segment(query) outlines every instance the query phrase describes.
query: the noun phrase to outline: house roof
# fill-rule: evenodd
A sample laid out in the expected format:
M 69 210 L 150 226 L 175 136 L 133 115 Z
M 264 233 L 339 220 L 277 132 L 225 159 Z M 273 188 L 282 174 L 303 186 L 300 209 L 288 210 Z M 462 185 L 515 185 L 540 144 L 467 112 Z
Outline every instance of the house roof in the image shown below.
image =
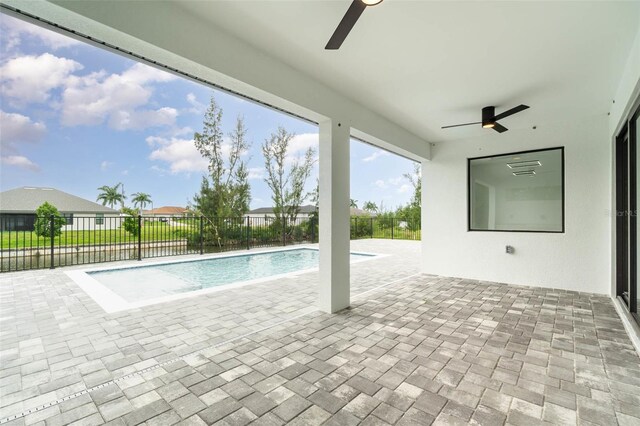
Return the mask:
M 22 187 L 0 192 L 0 213 L 35 213 L 36 209 L 45 202 L 48 202 L 56 207 L 60 212 L 69 213 L 100 213 L 119 214 L 118 211 L 102 205 L 53 188 L 39 187 Z
M 362 209 L 350 207 L 350 216 L 376 216 L 376 214 Z
M 187 208 L 176 206 L 165 206 L 157 208 L 151 210 L 147 210 L 143 211 L 144 214 L 167 215 L 179 214 L 190 213 L 191 211 Z
M 250 211 L 247 213 L 252 214 L 273 214 L 273 207 L 262 207 Z M 303 205 L 305 206 L 300 206 L 300 213 L 307 214 L 313 213 L 317 210 L 315 206 L 311 205 Z
M 356 208 L 350 208 L 350 216 L 374 216 L 376 215 L 364 210 Z M 273 207 L 262 207 L 249 211 L 248 214 L 273 214 Z M 317 209 L 315 206 L 311 205 L 300 206 L 300 213 L 305 214 L 310 214 L 316 211 Z

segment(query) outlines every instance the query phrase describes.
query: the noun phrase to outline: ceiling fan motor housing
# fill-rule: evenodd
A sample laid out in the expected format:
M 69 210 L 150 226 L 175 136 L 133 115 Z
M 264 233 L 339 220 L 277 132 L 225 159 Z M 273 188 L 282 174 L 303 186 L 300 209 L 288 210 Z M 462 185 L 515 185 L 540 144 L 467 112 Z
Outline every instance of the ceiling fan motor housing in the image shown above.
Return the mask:
M 494 116 L 495 118 L 495 107 L 493 106 L 488 106 L 483 108 L 482 109 L 482 124 L 483 126 L 487 125 L 491 125 L 495 123 Z

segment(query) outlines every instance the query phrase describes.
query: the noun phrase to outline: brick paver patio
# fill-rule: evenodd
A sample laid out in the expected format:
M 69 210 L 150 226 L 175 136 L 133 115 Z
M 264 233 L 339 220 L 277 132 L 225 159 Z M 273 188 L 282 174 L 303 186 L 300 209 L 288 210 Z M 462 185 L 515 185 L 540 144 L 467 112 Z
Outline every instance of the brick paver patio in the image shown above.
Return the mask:
M 286 279 L 108 315 L 59 270 L 4 274 L 0 278 L 0 392 L 0 420 L 20 416 L 7 424 L 162 424 L 323 424 L 535 424 L 640 424 L 640 361 L 608 296 L 418 275 L 420 249 L 418 242 L 366 240 L 352 242 L 352 249 L 392 255 L 352 266 L 352 308 L 332 316 L 315 311 L 317 272 Z

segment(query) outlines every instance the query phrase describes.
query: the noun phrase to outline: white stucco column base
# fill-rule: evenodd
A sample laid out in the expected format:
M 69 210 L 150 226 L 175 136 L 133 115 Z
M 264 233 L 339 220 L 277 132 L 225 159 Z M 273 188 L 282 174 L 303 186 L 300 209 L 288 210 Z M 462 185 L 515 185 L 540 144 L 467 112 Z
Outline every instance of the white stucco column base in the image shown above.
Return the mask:
M 320 123 L 319 146 L 320 155 L 319 160 L 319 241 L 320 251 L 319 274 L 319 308 L 324 312 L 333 313 L 348 307 L 350 303 L 350 173 L 349 169 L 350 159 L 350 128 L 348 124 L 337 120 L 329 120 Z

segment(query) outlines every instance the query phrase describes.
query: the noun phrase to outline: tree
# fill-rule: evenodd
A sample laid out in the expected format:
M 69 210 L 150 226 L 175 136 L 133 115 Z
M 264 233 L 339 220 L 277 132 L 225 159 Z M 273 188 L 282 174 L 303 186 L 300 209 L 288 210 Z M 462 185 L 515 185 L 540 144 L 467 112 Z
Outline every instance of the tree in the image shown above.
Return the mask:
M 120 211 L 126 215 L 122 225 L 125 231 L 129 233 L 135 237 L 139 237 L 141 231 L 139 222 L 137 217 L 138 213 L 136 210 L 126 207 L 122 207 Z
M 132 194 L 131 202 L 132 201 L 134 207 L 137 207 L 139 211 L 143 210 L 147 204 L 151 204 L 152 203 L 151 196 L 148 194 L 139 192 Z
M 413 173 L 406 173 L 402 176 L 409 180 L 414 190 L 414 193 L 411 202 L 412 205 L 419 207 L 421 207 L 421 186 L 422 182 L 421 175 L 421 168 L 419 163 L 414 163 Z
M 420 164 L 414 164 L 413 173 L 405 173 L 403 176 L 410 181 L 411 185 L 413 186 L 414 192 L 409 203 L 405 206 L 398 208 L 396 215 L 399 219 L 407 222 L 408 229 L 420 229 L 421 219 L 421 173 Z
M 61 215 L 56 207 L 48 202 L 45 202 L 36 209 L 36 219 L 34 225 L 34 231 L 38 236 L 47 237 L 51 237 L 52 215 L 53 217 L 53 236 L 59 236 L 62 232 L 62 228 L 66 223 L 65 218 Z
M 97 189 L 102 192 L 100 192 L 97 198 L 97 201 L 101 201 L 104 206 L 108 204 L 113 209 L 116 203 L 120 203 L 123 208 L 126 197 L 123 190 L 119 191 L 122 186 L 122 183 L 118 183 L 112 187 L 107 185 L 102 186 Z
M 308 195 L 304 190 L 306 182 L 310 175 L 314 162 L 315 150 L 310 146 L 306 151 L 303 158 L 295 159 L 289 163 L 287 155 L 291 142 L 295 135 L 286 131 L 282 126 L 262 144 L 262 150 L 264 157 L 267 176 L 264 180 L 272 191 L 272 200 L 274 204 L 274 214 L 277 220 L 282 223 L 288 218 L 291 224 L 297 217 L 302 203 Z
M 358 207 L 357 202 L 358 201 L 354 199 L 350 199 L 350 208 L 355 208 L 357 209 Z
M 375 202 L 370 201 L 366 201 L 363 205 L 363 210 L 364 210 L 371 213 L 377 213 L 378 211 L 378 207 Z
M 194 137 L 195 146 L 204 158 L 208 160 L 209 176 L 203 176 L 200 192 L 194 197 L 194 207 L 201 214 L 213 218 L 241 216 L 249 210 L 250 196 L 250 187 L 248 181 L 248 169 L 245 161 L 241 158 L 248 150 L 250 145 L 246 139 L 247 130 L 242 116 L 238 116 L 233 131 L 229 133 L 229 145 L 224 145 L 224 136 L 221 128 L 222 122 L 222 111 L 215 102 L 213 95 L 203 121 L 203 129 L 201 133 L 195 132 Z M 224 153 L 228 148 L 228 153 Z

